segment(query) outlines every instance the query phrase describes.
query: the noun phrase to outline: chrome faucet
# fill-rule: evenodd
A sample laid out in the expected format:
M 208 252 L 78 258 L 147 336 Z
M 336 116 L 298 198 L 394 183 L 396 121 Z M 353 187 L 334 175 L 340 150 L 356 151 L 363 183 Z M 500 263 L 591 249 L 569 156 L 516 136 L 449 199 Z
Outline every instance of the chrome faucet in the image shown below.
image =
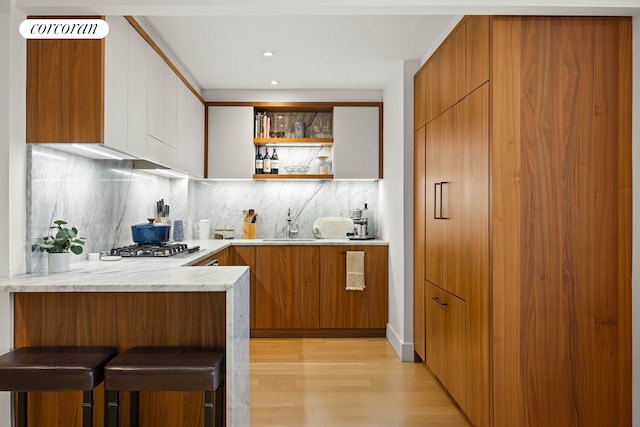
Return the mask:
M 294 235 L 295 235 L 299 232 L 297 224 L 296 226 L 292 225 L 293 220 L 294 220 L 291 216 L 291 208 L 289 204 L 288 211 L 286 220 L 287 222 L 285 237 L 287 239 L 292 239 Z

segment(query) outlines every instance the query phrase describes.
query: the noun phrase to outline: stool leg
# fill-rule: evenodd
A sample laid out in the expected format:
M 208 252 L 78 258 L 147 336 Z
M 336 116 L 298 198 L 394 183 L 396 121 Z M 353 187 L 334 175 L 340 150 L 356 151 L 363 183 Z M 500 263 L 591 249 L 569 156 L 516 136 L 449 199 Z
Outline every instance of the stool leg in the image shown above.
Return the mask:
M 204 393 L 205 400 L 204 403 L 204 427 L 214 427 L 214 414 L 215 412 L 214 391 L 205 390 Z
M 18 405 L 17 416 L 17 427 L 27 427 L 27 421 L 28 413 L 27 409 L 28 397 L 27 392 L 17 392 Z
M 223 427 L 223 410 L 224 406 L 223 403 L 225 386 L 223 381 L 215 391 L 215 404 L 216 408 L 215 413 L 215 420 L 216 418 L 215 425 L 217 427 Z
M 139 391 L 130 391 L 130 427 L 138 427 L 139 423 Z
M 83 393 L 82 411 L 83 415 L 83 427 L 92 427 L 93 423 L 92 417 L 93 415 L 93 390 L 84 390 Z
M 118 427 L 119 421 L 119 391 L 115 390 L 110 390 L 105 392 L 107 395 L 107 400 L 105 418 L 105 427 Z

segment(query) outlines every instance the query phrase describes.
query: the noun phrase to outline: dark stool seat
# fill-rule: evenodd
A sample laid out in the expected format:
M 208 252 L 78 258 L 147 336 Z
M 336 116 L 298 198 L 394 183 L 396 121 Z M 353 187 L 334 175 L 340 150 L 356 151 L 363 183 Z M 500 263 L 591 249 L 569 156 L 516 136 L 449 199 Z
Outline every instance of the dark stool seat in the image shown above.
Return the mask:
M 18 392 L 18 427 L 27 427 L 27 392 L 44 391 L 83 391 L 83 427 L 92 427 L 93 400 L 93 389 L 104 380 L 104 367 L 108 361 L 116 355 L 117 349 L 113 347 L 25 347 L 11 351 L 0 356 L 0 390 Z
M 205 427 L 222 426 L 222 403 L 224 375 L 224 354 L 212 349 L 171 347 L 136 347 L 121 353 L 108 363 L 105 368 L 105 389 L 107 393 L 107 415 L 109 427 L 118 427 L 119 391 L 131 391 L 130 426 L 134 427 L 138 425 L 138 407 L 139 391 L 197 391 L 202 390 L 205 394 Z

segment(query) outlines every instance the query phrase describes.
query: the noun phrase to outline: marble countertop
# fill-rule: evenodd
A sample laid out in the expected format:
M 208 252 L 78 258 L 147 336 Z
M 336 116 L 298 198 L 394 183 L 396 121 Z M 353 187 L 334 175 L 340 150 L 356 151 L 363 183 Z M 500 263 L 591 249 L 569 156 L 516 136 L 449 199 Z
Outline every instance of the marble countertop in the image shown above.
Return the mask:
M 362 240 L 336 239 L 317 239 L 313 238 L 305 239 L 301 238 L 285 239 L 281 238 L 271 239 L 261 239 L 240 239 L 218 240 L 193 240 L 192 243 L 205 247 L 217 244 L 212 242 L 221 242 L 220 244 L 228 243 L 226 246 L 233 245 L 296 245 L 303 246 L 326 245 L 342 245 L 346 246 L 359 245 L 365 245 L 388 246 L 388 241 L 378 239 Z
M 154 258 L 150 257 L 130 258 L 124 257 L 118 261 L 83 261 L 72 263 L 69 272 L 59 273 L 42 273 L 24 274 L 0 279 L 0 292 L 169 292 L 173 291 L 194 292 L 223 292 L 229 290 L 245 274 L 249 275 L 249 268 L 244 266 L 194 267 L 194 263 L 231 245 L 389 245 L 385 240 L 311 239 L 274 240 L 264 239 L 231 239 L 229 240 L 192 240 L 185 242 L 189 247 L 200 246 L 200 251 L 184 257 L 179 256 Z

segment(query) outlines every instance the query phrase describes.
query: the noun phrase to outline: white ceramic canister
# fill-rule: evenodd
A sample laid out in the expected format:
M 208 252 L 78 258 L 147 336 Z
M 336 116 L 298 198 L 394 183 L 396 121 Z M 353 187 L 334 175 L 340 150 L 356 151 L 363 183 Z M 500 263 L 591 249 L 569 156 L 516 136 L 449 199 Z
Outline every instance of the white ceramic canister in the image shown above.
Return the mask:
M 195 229 L 198 234 L 198 239 L 201 240 L 208 240 L 210 237 L 210 221 L 206 219 L 202 219 L 197 223 L 195 225 Z

